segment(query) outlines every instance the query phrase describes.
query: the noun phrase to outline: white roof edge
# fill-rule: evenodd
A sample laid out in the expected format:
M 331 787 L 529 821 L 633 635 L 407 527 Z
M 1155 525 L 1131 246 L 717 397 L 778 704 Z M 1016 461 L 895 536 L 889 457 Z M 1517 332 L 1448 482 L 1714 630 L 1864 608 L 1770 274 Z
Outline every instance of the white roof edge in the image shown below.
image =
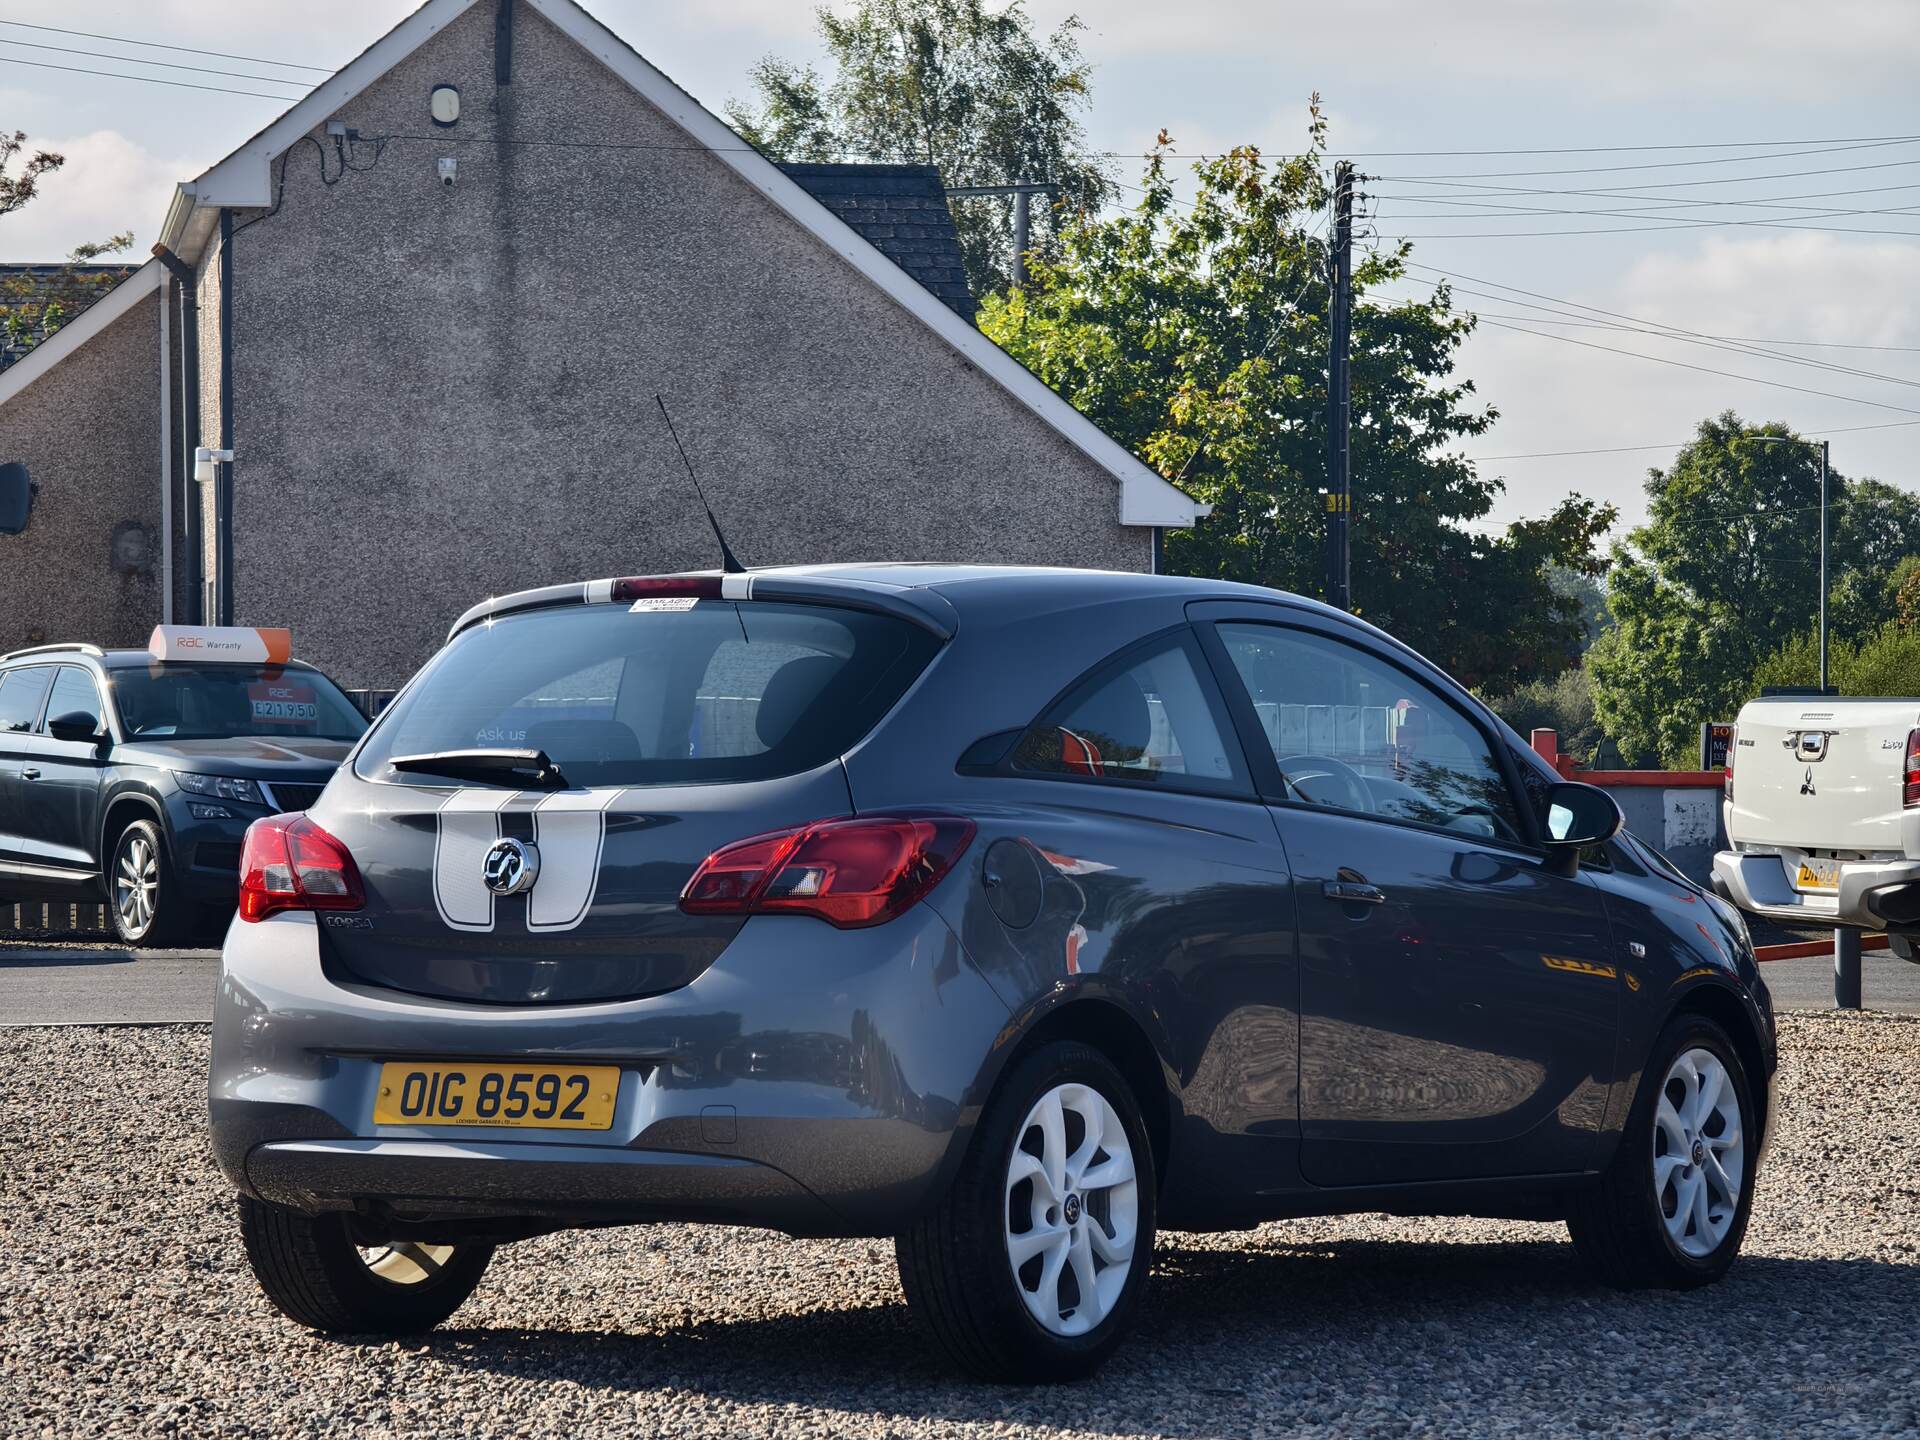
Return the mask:
M 0 405 L 4 405 L 137 306 L 139 302 L 159 292 L 164 272 L 158 260 L 150 260 L 0 375 Z
M 265 208 L 273 203 L 272 162 L 302 137 L 383 76 L 471 6 L 477 0 L 429 0 L 241 146 L 184 188 L 196 208 Z
M 848 263 L 1119 482 L 1119 521 L 1126 526 L 1182 527 L 1209 512 L 1137 458 L 972 325 L 956 314 L 573 0 L 527 0 L 532 7 Z M 205 228 L 189 225 L 195 217 L 219 207 L 262 208 L 272 205 L 272 161 L 474 4 L 476 0 L 428 0 L 415 12 L 236 151 L 177 192 L 163 240 L 191 262 L 204 242 Z

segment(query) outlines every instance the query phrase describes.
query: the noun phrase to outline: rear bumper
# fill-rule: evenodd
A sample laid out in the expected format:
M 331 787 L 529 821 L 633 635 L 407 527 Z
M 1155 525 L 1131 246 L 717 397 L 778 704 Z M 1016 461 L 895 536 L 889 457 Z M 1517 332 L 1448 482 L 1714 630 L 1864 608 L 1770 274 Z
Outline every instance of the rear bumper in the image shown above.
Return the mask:
M 1841 864 L 1838 891 L 1831 895 L 1805 894 L 1793 889 L 1782 855 L 1762 852 L 1721 851 L 1713 859 L 1713 889 L 1743 911 L 1786 924 L 1836 926 L 1881 931 L 1920 932 L 1920 861 L 1858 861 Z
M 230 927 L 216 1007 L 209 1098 L 214 1155 L 233 1184 L 258 1198 L 311 1213 L 346 1209 L 420 1217 L 529 1218 L 561 1225 L 689 1219 L 761 1225 L 797 1234 L 882 1235 L 898 1232 L 944 1181 L 977 1116 L 982 1075 L 1009 1016 L 939 916 L 923 905 L 886 927 L 844 932 L 798 916 L 756 918 L 692 985 L 649 999 L 541 1008 L 452 1003 L 367 987 L 328 973 L 314 916 L 290 913 Z M 385 1059 L 617 1064 L 623 1072 L 607 1132 L 375 1125 L 370 1116 Z

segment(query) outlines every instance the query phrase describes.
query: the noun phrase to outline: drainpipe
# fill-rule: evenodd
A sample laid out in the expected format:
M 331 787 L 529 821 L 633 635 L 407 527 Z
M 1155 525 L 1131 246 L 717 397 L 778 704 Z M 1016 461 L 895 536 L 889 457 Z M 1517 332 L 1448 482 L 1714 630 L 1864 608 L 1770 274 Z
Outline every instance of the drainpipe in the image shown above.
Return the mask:
M 180 387 L 182 415 L 181 453 L 182 543 L 186 561 L 185 612 L 187 623 L 202 623 L 202 534 L 200 495 L 192 477 L 194 452 L 201 442 L 199 343 L 197 279 L 195 271 L 164 245 L 157 244 L 151 250 L 174 278 L 178 289 L 181 341 Z
M 233 266 L 231 245 L 233 234 L 233 210 L 222 206 L 219 217 L 221 244 L 219 260 L 219 326 L 221 349 L 220 392 L 220 449 L 231 452 L 234 445 L 233 321 L 232 312 Z M 231 458 L 217 467 L 215 484 L 216 564 L 216 625 L 233 624 L 233 484 Z

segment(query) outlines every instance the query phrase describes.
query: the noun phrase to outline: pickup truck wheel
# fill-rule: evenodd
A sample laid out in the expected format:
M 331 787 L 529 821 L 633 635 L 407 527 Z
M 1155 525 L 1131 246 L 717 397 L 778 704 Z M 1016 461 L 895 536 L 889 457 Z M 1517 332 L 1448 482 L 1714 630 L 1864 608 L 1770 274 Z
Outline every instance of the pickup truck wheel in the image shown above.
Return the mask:
M 189 907 L 176 892 L 177 887 L 158 826 L 148 820 L 135 820 L 117 835 L 111 849 L 107 873 L 108 907 L 114 930 L 120 941 L 130 947 L 152 947 L 173 944 L 182 934 L 190 917 Z
M 1573 1197 L 1567 1221 L 1577 1251 L 1602 1278 L 1620 1288 L 1693 1288 L 1719 1279 L 1731 1265 L 1743 1239 L 1751 1210 L 1756 1146 L 1752 1092 L 1737 1052 L 1721 1027 L 1703 1016 L 1683 1013 L 1670 1020 L 1655 1044 L 1613 1162 L 1599 1184 Z
M 982 1378 L 1019 1383 L 1051 1382 L 1088 1376 L 1117 1348 L 1138 1307 L 1151 1263 L 1155 1229 L 1155 1167 L 1137 1103 L 1127 1082 L 1100 1052 L 1084 1044 L 1061 1042 L 1042 1047 L 1016 1065 L 988 1103 L 951 1191 L 895 1242 L 902 1284 L 917 1319 L 958 1366 Z
M 265 1295 L 281 1312 L 302 1325 L 320 1332 L 396 1335 L 428 1331 L 448 1318 L 474 1291 L 492 1258 L 493 1246 L 481 1244 L 440 1245 L 401 1240 L 368 1247 L 355 1242 L 344 1214 L 306 1216 L 242 1196 L 237 1203 L 248 1261 Z

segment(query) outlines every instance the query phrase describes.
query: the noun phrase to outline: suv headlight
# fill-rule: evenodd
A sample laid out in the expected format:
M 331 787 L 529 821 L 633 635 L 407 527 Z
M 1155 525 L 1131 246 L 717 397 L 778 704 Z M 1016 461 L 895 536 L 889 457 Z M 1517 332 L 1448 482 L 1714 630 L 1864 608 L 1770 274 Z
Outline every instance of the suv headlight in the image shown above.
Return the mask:
M 247 778 L 178 773 L 175 778 L 182 788 L 192 793 L 261 806 L 267 803 L 257 783 Z

